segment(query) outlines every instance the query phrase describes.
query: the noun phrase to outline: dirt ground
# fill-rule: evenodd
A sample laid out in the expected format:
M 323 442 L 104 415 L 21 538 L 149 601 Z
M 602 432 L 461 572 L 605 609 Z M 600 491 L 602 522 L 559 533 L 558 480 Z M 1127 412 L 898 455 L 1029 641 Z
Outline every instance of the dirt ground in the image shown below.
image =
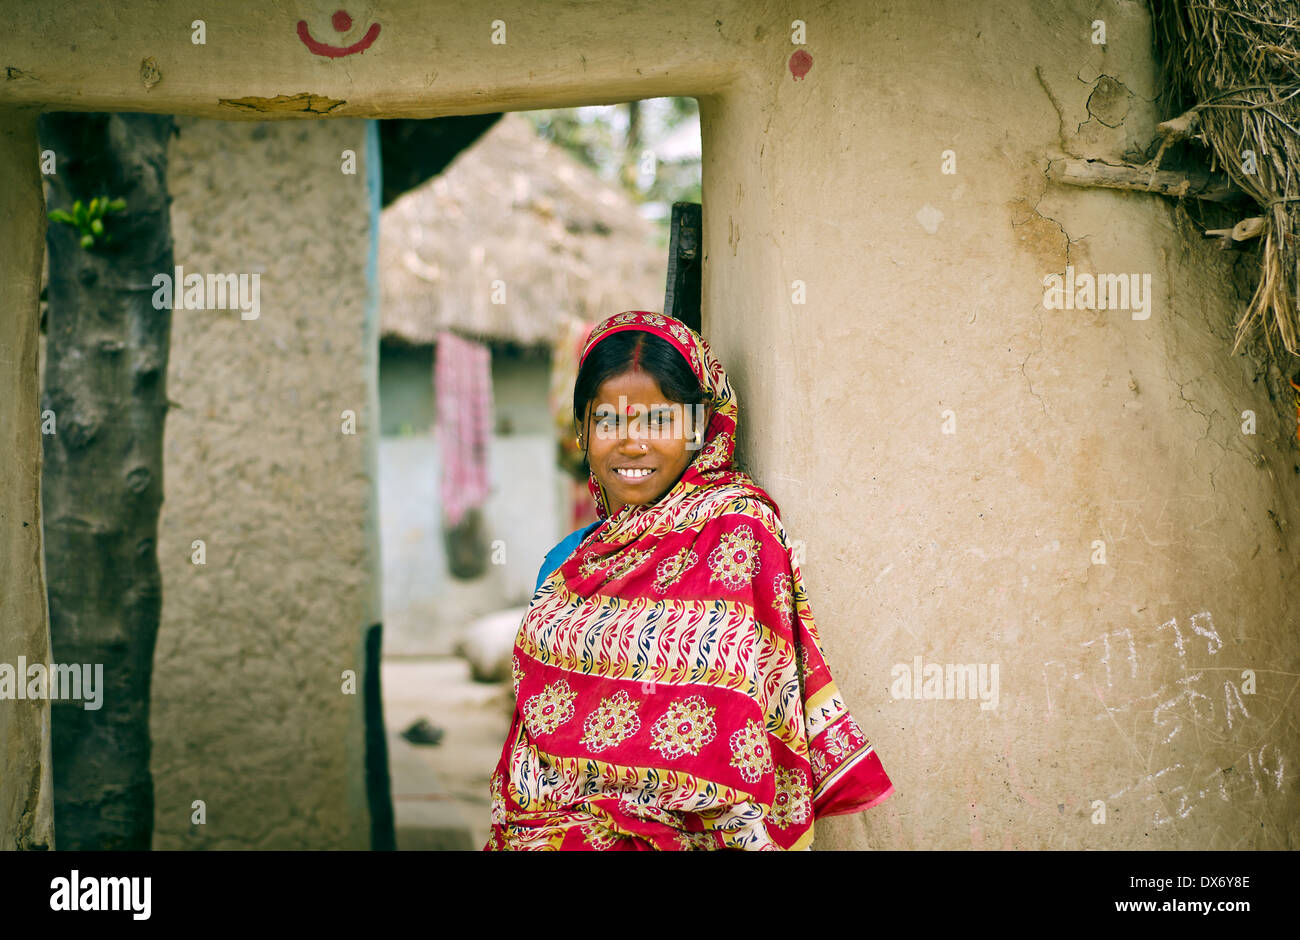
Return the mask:
M 508 683 L 482 683 L 471 680 L 468 663 L 456 656 L 414 660 L 386 660 L 382 666 L 383 705 L 388 737 L 390 769 L 398 850 L 479 850 L 487 843 L 490 824 L 489 779 L 498 761 L 510 724 L 513 708 Z M 399 734 L 421 716 L 445 732 L 438 745 L 415 746 Z

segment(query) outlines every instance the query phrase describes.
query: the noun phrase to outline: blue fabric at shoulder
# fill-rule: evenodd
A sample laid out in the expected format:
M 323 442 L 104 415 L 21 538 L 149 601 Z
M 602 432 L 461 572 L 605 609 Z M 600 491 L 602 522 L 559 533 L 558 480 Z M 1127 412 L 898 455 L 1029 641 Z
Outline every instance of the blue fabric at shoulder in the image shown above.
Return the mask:
M 589 533 L 602 523 L 598 521 L 576 530 L 568 535 L 547 553 L 539 571 L 534 590 L 535 594 L 548 575 L 562 565 Z

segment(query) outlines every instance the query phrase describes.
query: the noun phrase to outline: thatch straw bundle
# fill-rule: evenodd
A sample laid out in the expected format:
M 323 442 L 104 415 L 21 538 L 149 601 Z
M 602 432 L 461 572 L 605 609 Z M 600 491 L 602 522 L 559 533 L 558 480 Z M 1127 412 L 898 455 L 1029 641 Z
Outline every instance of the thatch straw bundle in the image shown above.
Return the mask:
M 1247 310 L 1238 323 L 1235 349 L 1254 324 L 1261 323 L 1271 352 L 1274 332 L 1290 355 L 1300 356 L 1300 5 L 1294 0 L 1152 0 L 1155 33 L 1163 64 L 1169 113 L 1187 112 L 1167 124 L 1181 127 L 1179 135 L 1201 140 L 1211 150 L 1213 161 L 1261 207 L 1259 229 L 1261 245 L 1259 283 Z

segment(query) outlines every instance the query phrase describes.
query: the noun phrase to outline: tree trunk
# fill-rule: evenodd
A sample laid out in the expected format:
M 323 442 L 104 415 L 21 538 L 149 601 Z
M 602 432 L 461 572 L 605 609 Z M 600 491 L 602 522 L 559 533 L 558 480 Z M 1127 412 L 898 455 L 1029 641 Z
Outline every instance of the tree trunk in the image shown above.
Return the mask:
M 153 817 L 149 716 L 151 668 L 161 607 L 161 580 L 156 550 L 157 523 L 163 495 L 162 452 L 171 310 L 153 308 L 153 275 L 174 271 L 165 157 L 174 122 L 169 115 L 57 113 L 40 119 L 41 147 L 55 152 L 58 172 L 50 176 L 49 208 L 71 210 L 73 201 L 105 196 L 125 199 L 127 208 L 103 221 L 112 243 L 84 249 L 74 226 L 51 222 L 46 232 L 50 263 L 46 360 L 41 410 L 53 411 L 55 433 L 44 436 L 43 509 L 52 657 L 57 664 L 102 665 L 101 702 L 52 701 L 52 748 L 55 830 L 60 850 L 150 849 Z

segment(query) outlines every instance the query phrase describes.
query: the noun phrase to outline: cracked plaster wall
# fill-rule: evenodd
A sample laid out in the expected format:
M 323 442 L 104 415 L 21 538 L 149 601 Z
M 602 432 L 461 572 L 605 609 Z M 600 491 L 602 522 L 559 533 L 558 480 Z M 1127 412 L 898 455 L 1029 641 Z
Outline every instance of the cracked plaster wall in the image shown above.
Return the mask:
M 1295 688 L 1300 670 L 1294 598 L 1300 483 L 1293 408 L 1258 356 L 1232 356 L 1233 327 L 1250 286 L 1245 266 L 1180 227 L 1172 202 L 1147 194 L 1061 188 L 1045 180 L 1047 159 L 1066 155 L 1142 162 L 1159 120 L 1148 16 L 1139 3 L 843 4 L 833 35 L 820 32 L 806 80 L 757 66 L 749 93 L 705 109 L 706 332 L 741 389 L 743 454 L 780 503 L 792 536 L 803 540 L 811 603 L 840 686 L 899 788 L 880 808 L 819 823 L 817 848 L 1295 848 L 1297 835 Z M 1128 310 L 1045 310 L 1043 277 L 1076 271 L 1151 275 L 1151 316 L 1135 321 Z M 1000 703 L 893 698 L 893 665 L 923 662 L 999 665 Z M 1089 43 L 1092 20 L 1107 21 L 1108 46 Z M 1241 433 L 1244 410 L 1257 413 L 1258 434 Z M 942 152 L 952 149 L 958 172 L 941 174 Z M 1255 671 L 1255 695 L 1242 694 L 1243 670 Z M 808 303 L 787 302 L 802 280 Z M 956 433 L 941 433 L 950 410 Z

